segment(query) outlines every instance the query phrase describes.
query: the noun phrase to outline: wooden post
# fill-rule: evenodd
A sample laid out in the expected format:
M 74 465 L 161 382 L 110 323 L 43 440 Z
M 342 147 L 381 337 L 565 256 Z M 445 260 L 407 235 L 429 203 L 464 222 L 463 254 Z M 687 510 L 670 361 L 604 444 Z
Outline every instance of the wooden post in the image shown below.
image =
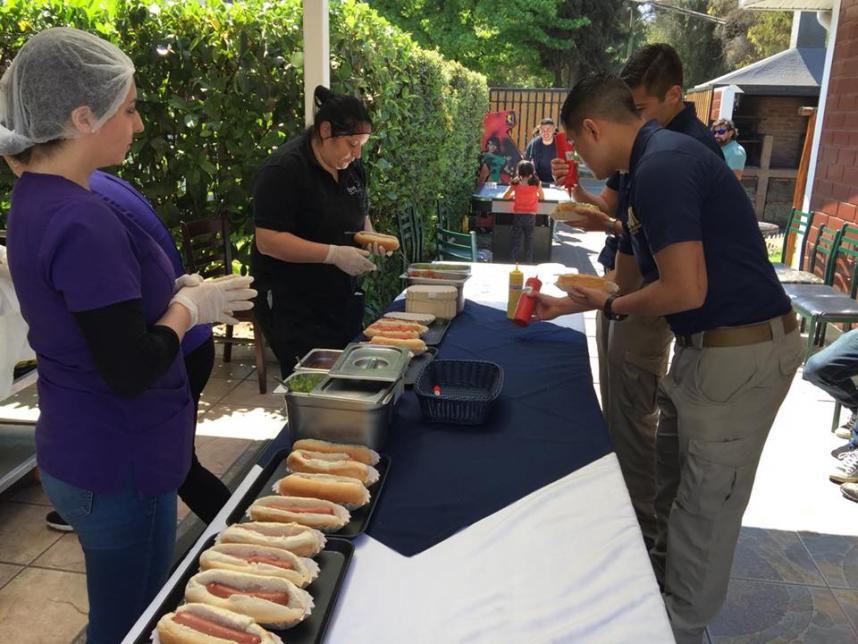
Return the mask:
M 316 86 L 321 85 L 330 88 L 330 63 L 329 30 L 328 0 L 303 0 L 304 67 L 305 125 L 309 126 L 313 123 L 314 113 L 314 91 Z
M 763 140 L 763 144 L 760 162 L 760 171 L 757 177 L 757 185 L 755 197 L 755 210 L 758 218 L 762 218 L 764 214 L 768 187 L 768 182 L 771 175 L 770 171 L 770 167 L 773 143 L 773 135 L 764 135 Z
M 815 128 L 817 111 L 817 107 L 799 107 L 799 115 L 808 117 L 804 141 L 795 183 L 792 208 L 801 209 L 803 203 L 812 145 L 813 133 Z M 795 236 L 786 230 L 787 237 L 784 261 L 788 266 L 792 265 L 795 248 L 798 241 Z

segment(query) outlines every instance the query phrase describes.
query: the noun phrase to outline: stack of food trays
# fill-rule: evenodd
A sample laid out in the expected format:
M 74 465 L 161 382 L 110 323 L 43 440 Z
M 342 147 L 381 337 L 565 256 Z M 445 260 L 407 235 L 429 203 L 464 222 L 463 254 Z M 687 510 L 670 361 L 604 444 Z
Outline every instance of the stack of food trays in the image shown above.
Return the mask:
M 278 452 L 227 520 L 229 526 L 209 541 L 198 558 L 199 571 L 190 570 L 180 589 L 165 601 L 152 640 L 164 644 L 194 644 L 205 641 L 231 641 L 252 644 L 276 644 L 284 640 L 288 630 L 288 642 L 321 642 L 353 551 L 350 539 L 365 531 L 386 478 L 390 460 L 363 446 L 299 439 L 290 450 Z M 183 599 L 188 602 L 167 613 Z

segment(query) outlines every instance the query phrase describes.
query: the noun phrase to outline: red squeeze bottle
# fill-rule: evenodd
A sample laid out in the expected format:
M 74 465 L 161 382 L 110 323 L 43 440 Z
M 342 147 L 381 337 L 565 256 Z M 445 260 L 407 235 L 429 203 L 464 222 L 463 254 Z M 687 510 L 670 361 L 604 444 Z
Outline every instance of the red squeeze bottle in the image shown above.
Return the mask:
M 518 326 L 527 326 L 533 314 L 536 302 L 535 294 L 541 290 L 542 282 L 536 277 L 529 277 L 526 281 L 517 305 L 513 320 Z
M 567 140 L 565 132 L 559 131 L 555 136 L 556 158 L 566 160 L 568 171 L 560 184 L 570 192 L 572 187 L 578 183 L 578 179 L 577 164 L 574 159 L 572 146 Z

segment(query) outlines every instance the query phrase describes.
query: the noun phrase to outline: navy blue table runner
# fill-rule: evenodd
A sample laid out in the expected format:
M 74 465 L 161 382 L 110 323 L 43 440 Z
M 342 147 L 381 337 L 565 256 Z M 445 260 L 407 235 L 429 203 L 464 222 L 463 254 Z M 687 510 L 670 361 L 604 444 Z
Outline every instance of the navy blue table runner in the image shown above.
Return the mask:
M 613 451 L 593 389 L 585 335 L 550 323 L 536 322 L 522 328 L 515 326 L 502 311 L 467 301 L 464 311 L 454 320 L 439 348 L 437 359 L 481 359 L 498 363 L 504 370 L 504 389 L 485 425 L 471 427 L 424 423 L 415 394 L 411 390 L 402 395 L 384 452 L 391 456 L 392 465 L 386 487 L 367 534 L 407 557 L 417 554 L 532 492 Z M 402 308 L 401 301 L 391 308 Z

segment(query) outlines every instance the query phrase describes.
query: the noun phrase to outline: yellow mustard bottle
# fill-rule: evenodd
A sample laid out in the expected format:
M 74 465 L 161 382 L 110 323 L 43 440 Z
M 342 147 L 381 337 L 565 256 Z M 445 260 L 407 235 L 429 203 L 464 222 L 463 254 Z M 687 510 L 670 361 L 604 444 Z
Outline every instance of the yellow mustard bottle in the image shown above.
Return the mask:
M 508 298 L 507 315 L 508 319 L 513 319 L 522 290 L 524 281 L 523 274 L 519 269 L 518 264 L 509 274 L 509 283 Z

